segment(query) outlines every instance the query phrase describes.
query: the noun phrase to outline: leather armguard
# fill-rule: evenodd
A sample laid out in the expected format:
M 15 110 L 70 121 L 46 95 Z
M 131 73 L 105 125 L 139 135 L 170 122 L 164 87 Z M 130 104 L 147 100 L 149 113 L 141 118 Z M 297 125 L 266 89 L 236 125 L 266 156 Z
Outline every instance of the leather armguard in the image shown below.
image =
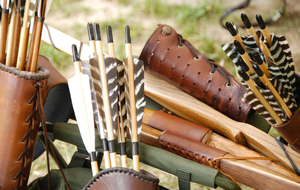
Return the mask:
M 231 118 L 237 121 L 245 122 L 251 109 L 250 105 L 242 101 L 245 90 L 234 78 L 231 74 L 222 67 L 194 48 L 192 44 L 182 37 L 172 28 L 166 25 L 159 25 L 146 43 L 140 55 L 139 59 L 144 61 L 145 65 L 145 70 L 150 73 L 161 78 L 193 96 Z M 191 50 L 199 57 L 196 59 Z M 180 42 L 179 37 L 181 40 L 182 44 L 180 47 Z M 230 81 L 230 85 L 228 85 L 228 81 Z M 226 79 L 225 75 L 229 78 Z

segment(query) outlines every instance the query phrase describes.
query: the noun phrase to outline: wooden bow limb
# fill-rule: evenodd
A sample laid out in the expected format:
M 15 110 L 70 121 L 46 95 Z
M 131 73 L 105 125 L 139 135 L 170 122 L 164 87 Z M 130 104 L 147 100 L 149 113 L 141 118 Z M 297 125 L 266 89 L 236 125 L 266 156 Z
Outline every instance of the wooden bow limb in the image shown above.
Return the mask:
M 188 123 L 182 123 L 185 121 L 180 121 L 182 125 L 179 131 L 172 127 L 166 127 L 164 128 L 159 125 L 152 124 L 152 125 L 148 122 L 150 118 L 154 120 L 159 119 L 153 114 L 156 112 L 162 112 L 160 111 L 154 111 L 150 109 L 145 108 L 143 120 L 143 123 L 151 125 L 152 127 L 147 126 L 149 125 L 144 125 L 142 129 L 142 141 L 147 144 L 153 146 L 158 146 L 158 142 L 155 137 L 159 137 L 161 135 L 162 131 L 167 130 L 173 133 L 192 140 L 197 140 L 190 136 L 191 135 L 183 134 L 180 130 L 190 131 L 191 129 L 188 125 Z M 238 157 L 262 157 L 262 155 L 246 147 L 236 143 L 228 139 L 213 132 L 214 133 L 207 133 L 200 142 L 208 145 L 215 148 L 222 150 Z M 283 167 L 277 163 L 269 160 L 250 160 L 264 167 L 266 167 L 270 169 L 296 181 L 300 181 L 300 177 L 294 173 Z M 166 115 L 164 123 L 170 123 L 171 118 Z M 184 120 L 180 118 L 175 118 L 179 120 Z M 199 125 L 199 129 L 204 127 Z M 158 113 L 162 115 L 162 113 Z M 175 117 L 177 116 L 172 116 Z
M 263 166 L 255 162 L 254 163 L 254 158 L 265 159 L 258 154 L 253 156 L 244 155 L 242 159 L 239 159 L 240 156 L 236 156 L 228 153 L 224 156 L 226 158 L 221 158 L 220 165 L 219 169 L 224 173 L 227 174 L 239 182 L 256 189 L 296 189 L 300 187 L 300 181 L 299 176 L 294 177 L 293 175 L 289 176 L 284 175 L 269 168 L 274 163 L 269 161 L 269 166 Z M 155 146 L 159 146 L 159 140 L 163 132 L 147 125 L 143 124 L 141 135 L 141 141 L 149 145 Z M 190 143 L 199 143 L 201 142 L 190 141 Z M 247 161 L 246 157 L 253 158 L 248 160 Z M 214 139 L 218 138 L 218 134 L 215 138 Z M 200 152 L 200 150 L 194 150 Z M 231 159 L 225 159 L 229 157 Z M 213 148 L 218 148 L 217 146 Z M 224 139 L 226 138 L 220 137 Z M 190 140 L 184 139 L 188 141 Z M 226 142 L 226 140 L 222 142 Z M 192 159 L 192 157 L 189 158 Z
M 240 144 L 245 145 L 255 150 L 265 156 L 279 160 L 281 164 L 293 172 L 293 169 L 289 161 L 275 139 L 269 135 L 251 125 L 244 123 L 235 121 L 226 116 L 195 98 L 164 81 L 152 75 L 145 72 L 145 94 L 152 99 L 169 110 L 181 117 L 209 128 L 218 133 L 219 133 Z M 297 167 L 300 168 L 300 155 L 289 147 L 285 146 L 285 148 L 291 158 Z

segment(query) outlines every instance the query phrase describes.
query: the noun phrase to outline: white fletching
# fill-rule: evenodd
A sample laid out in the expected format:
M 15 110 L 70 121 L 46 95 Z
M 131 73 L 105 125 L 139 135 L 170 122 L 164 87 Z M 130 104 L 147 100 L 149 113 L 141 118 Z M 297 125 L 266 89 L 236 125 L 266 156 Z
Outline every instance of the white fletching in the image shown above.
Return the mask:
M 70 91 L 72 103 L 76 118 L 79 128 L 85 147 L 89 153 L 95 151 L 95 134 L 94 123 L 92 103 L 90 89 L 89 76 L 81 73 L 77 74 L 68 80 L 68 83 Z

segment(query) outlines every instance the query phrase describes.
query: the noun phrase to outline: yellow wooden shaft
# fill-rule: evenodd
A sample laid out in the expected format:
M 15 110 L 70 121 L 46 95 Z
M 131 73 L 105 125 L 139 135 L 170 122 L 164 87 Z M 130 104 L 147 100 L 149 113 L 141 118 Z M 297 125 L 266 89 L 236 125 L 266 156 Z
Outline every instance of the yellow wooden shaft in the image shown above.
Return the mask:
M 13 65 L 12 60 L 12 55 L 14 50 L 13 49 L 13 42 L 15 39 L 14 35 L 15 33 L 16 14 L 15 13 L 15 5 L 16 1 L 14 1 L 13 4 L 11 16 L 11 20 L 9 28 L 8 44 L 7 48 L 6 65 L 11 66 Z
M 272 56 L 267 46 L 261 41 L 260 42 L 260 46 L 259 46 L 265 57 L 270 67 L 271 66 L 273 65 L 274 62 L 275 66 L 276 65 L 275 61 Z M 273 64 L 270 59 L 271 56 L 273 62 Z
M 252 79 L 251 78 L 247 81 L 246 82 L 255 95 L 261 103 L 266 109 L 278 124 L 281 125 L 283 123 L 279 117 L 270 105 L 259 91 L 256 87 Z
M 265 29 L 261 30 L 264 36 L 265 36 L 269 46 L 273 45 L 272 44 L 271 40 L 271 36 L 267 27 Z
M 28 0 L 25 5 L 25 10 L 24 14 L 23 23 L 21 31 L 21 36 L 19 48 L 18 55 L 17 68 L 20 70 L 24 70 L 25 66 L 26 56 L 27 51 L 28 37 L 29 31 L 29 27 L 27 27 L 28 22 L 28 18 L 30 5 L 30 1 Z
M 254 30 L 252 26 L 251 28 L 247 29 L 247 30 L 252 37 L 253 35 L 254 40 L 255 40 L 258 47 L 259 47 L 259 41 L 255 31 Z
M 234 38 L 234 39 L 240 43 L 242 47 L 245 51 L 247 54 L 248 52 L 239 34 L 236 35 L 232 37 Z
M 248 54 L 244 53 L 245 54 L 241 55 L 242 58 L 247 65 L 248 65 L 249 69 L 249 73 L 254 73 L 255 72 L 252 67 L 252 65 L 250 61 L 250 56 L 249 58 Z
M 108 168 L 111 168 L 111 164 L 109 151 L 103 151 L 105 163 L 106 170 Z
M 263 61 L 263 62 L 260 66 L 259 64 L 260 69 L 264 72 L 267 77 L 270 78 L 272 77 L 269 71 L 268 70 L 266 63 Z
M 114 47 L 114 43 L 108 43 L 109 53 L 110 58 L 111 57 L 115 57 Z
M 293 114 L 292 113 L 283 100 L 279 94 L 271 83 L 267 78 L 266 75 L 261 76 L 263 77 L 259 77 L 265 86 L 270 89 L 270 90 L 278 101 L 279 103 L 283 108 L 289 117 L 291 118 Z
M 92 173 L 94 177 L 97 173 L 99 173 L 98 165 L 97 161 L 94 161 L 92 162 L 91 163 Z

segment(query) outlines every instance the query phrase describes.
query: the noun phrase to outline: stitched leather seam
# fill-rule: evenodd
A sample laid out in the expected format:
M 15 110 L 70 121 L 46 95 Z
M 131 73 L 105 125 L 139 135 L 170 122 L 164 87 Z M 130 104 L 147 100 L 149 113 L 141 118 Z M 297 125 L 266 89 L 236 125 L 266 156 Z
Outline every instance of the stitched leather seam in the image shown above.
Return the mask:
M 25 162 L 26 158 L 30 160 L 30 156 L 28 151 L 29 149 L 29 143 L 30 139 L 33 140 L 32 131 L 33 126 L 34 124 L 34 120 L 37 120 L 36 113 L 36 104 L 37 90 L 30 99 L 28 103 L 28 104 L 32 104 L 32 110 L 27 118 L 25 122 L 26 123 L 30 122 L 29 125 L 28 129 L 21 141 L 22 142 L 26 141 L 25 147 L 24 149 L 18 158 L 17 161 L 20 161 L 22 158 L 22 164 L 20 169 L 15 176 L 13 180 L 17 180 L 18 178 L 18 182 L 16 190 L 19 189 L 20 189 L 21 179 L 21 173 L 24 178 L 26 178 L 27 177 L 24 171 L 24 170 L 26 166 Z M 36 88 L 40 88 L 41 86 L 36 83 L 36 84 L 32 85 Z
M 95 176 L 94 175 L 93 181 L 88 184 L 87 184 L 85 188 L 89 188 L 90 187 L 95 183 L 96 183 L 96 181 L 102 177 L 102 176 L 107 175 L 110 173 L 121 173 L 128 174 L 136 178 L 137 178 L 142 181 L 150 183 L 154 185 L 156 185 L 159 183 L 159 179 L 158 182 L 154 182 L 156 181 L 151 179 L 152 178 L 145 179 L 141 176 L 140 176 L 137 174 L 132 172 L 135 172 L 128 169 L 126 170 L 128 171 L 123 171 L 127 169 L 126 168 L 122 168 L 122 170 L 121 170 L 117 168 L 111 168 L 109 169 L 103 170 Z
M 213 161 L 213 159 L 211 158 L 207 158 L 206 156 L 202 156 L 199 154 L 194 154 L 194 152 L 190 151 L 188 151 L 185 149 L 181 147 L 174 145 L 170 145 L 170 143 L 166 142 L 162 141 L 164 140 L 159 140 L 159 144 L 160 148 L 167 150 L 173 153 L 178 154 L 181 156 L 186 158 L 197 162 L 203 165 L 209 166 L 209 167 L 217 169 L 219 168 L 219 161 Z

